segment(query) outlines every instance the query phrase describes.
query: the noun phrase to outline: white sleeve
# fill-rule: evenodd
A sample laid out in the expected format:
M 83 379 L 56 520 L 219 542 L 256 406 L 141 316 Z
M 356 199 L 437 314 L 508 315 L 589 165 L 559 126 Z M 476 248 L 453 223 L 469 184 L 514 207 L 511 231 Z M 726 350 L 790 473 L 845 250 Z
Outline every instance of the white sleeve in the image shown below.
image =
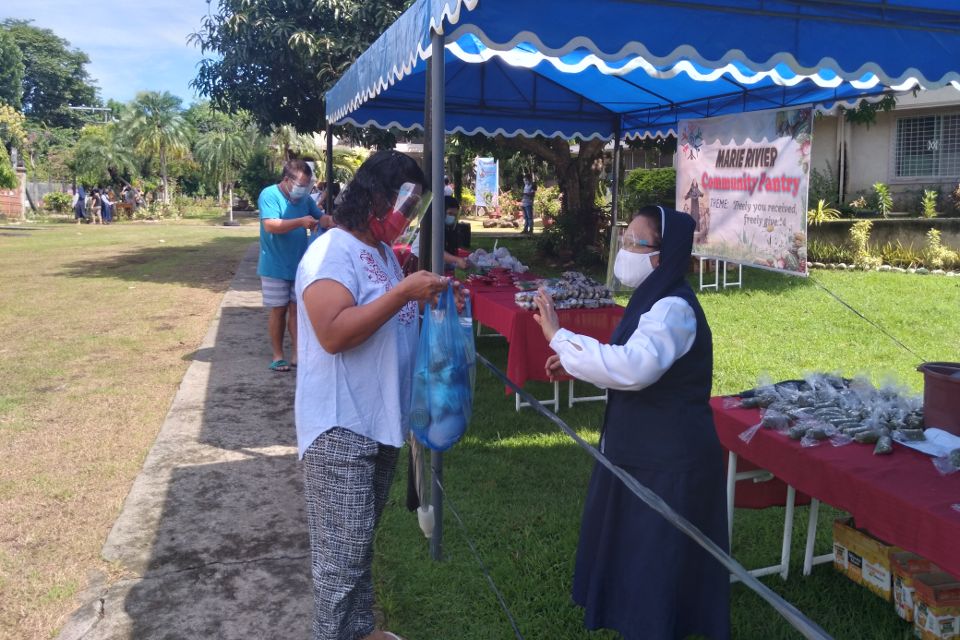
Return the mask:
M 680 297 L 668 297 L 660 300 L 646 313 L 641 316 L 637 328 L 625 345 L 602 344 L 594 338 L 559 329 L 549 345 L 559 356 L 564 369 L 572 376 L 600 387 L 621 390 L 640 390 L 658 381 L 667 370 L 692 347 L 696 334 L 696 318 L 690 305 Z

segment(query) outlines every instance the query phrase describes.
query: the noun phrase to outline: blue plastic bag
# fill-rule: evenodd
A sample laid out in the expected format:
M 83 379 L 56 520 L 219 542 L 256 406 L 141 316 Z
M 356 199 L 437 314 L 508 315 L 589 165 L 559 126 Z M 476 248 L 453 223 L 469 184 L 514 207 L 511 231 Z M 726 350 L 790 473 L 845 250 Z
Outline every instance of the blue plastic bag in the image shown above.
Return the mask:
M 464 435 L 472 411 L 473 389 L 475 373 L 475 354 L 469 300 L 464 316 L 458 315 L 452 285 L 440 295 L 437 306 L 427 305 L 421 330 L 414 373 L 410 421 L 411 429 L 418 440 L 431 450 L 446 451 Z

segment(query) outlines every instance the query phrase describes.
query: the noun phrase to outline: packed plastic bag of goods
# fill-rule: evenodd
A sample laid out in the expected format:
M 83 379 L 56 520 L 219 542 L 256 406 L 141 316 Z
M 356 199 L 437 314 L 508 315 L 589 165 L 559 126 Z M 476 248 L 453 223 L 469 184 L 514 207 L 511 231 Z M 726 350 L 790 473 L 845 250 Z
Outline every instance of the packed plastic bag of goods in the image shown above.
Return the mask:
M 764 380 L 753 390 L 728 399 L 727 407 L 761 408 L 761 421 L 741 434 L 740 438 L 748 443 L 760 429 L 772 429 L 800 442 L 805 447 L 817 446 L 825 441 L 837 447 L 853 443 L 872 445 L 876 456 L 893 453 L 893 442 L 907 443 L 925 440 L 922 398 L 894 385 L 875 387 L 865 378 L 845 379 L 835 375 L 818 373 L 806 376 L 803 381 L 789 381 L 773 384 Z M 956 449 L 939 462 L 947 465 L 940 471 L 948 473 L 960 468 L 960 449 Z
M 510 270 L 515 273 L 521 274 L 528 271 L 528 267 L 522 264 L 520 260 L 510 254 L 509 250 L 505 247 L 499 247 L 488 253 L 485 249 L 479 248 L 470 254 L 466 259 L 469 264 L 478 269 L 505 268 Z
M 553 299 L 555 308 L 559 310 L 585 308 L 590 309 L 611 306 L 615 304 L 610 291 L 606 286 L 580 272 L 572 271 L 566 271 L 557 279 L 542 279 L 516 283 L 521 290 L 515 296 L 515 303 L 522 308 L 529 310 L 536 310 L 534 299 L 538 289 L 543 288 Z

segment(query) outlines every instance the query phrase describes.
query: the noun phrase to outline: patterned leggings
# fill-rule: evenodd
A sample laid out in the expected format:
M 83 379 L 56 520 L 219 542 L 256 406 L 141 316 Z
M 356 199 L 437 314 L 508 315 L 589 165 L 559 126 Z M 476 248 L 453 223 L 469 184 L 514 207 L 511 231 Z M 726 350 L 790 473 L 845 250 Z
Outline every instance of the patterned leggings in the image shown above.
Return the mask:
M 321 434 L 303 455 L 306 505 L 311 545 L 314 603 L 313 640 L 357 640 L 374 632 L 372 566 L 374 531 L 386 502 L 399 450 L 338 427 Z

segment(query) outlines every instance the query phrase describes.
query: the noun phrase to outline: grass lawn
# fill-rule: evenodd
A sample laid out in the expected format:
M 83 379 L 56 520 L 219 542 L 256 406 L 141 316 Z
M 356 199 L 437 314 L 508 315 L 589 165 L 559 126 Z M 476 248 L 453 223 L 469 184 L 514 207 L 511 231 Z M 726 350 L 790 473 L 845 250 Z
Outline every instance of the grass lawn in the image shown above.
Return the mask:
M 46 224 L 36 230 L 0 229 L 0 322 L 4 328 L 0 355 L 0 541 L 0 639 L 49 638 L 75 606 L 74 596 L 96 572 L 116 578 L 117 570 L 100 560 L 100 548 L 156 435 L 192 353 L 204 335 L 243 251 L 256 236 L 255 219 L 241 215 L 242 228 L 224 228 L 205 218 L 158 224 L 127 223 L 104 227 Z M 589 458 L 545 420 L 526 410 L 518 415 L 491 373 L 480 369 L 474 423 L 465 439 L 446 456 L 446 489 L 526 638 L 606 638 L 610 635 L 583 633 L 580 612 L 569 604 L 569 589 L 582 500 L 590 470 Z M 814 369 L 896 375 L 916 391 L 922 386 L 915 359 L 827 296 L 811 282 L 752 270 L 745 273 L 746 289 L 701 295 L 714 332 L 716 352 L 715 394 L 751 387 L 762 372 L 781 379 Z M 390 627 L 412 640 L 511 638 L 512 632 L 450 513 L 445 520 L 445 562 L 432 563 L 414 518 L 402 508 L 405 470 L 402 464 L 377 542 L 378 597 Z M 926 276 L 821 272 L 814 277 L 930 360 L 960 360 L 960 280 Z M 798 577 L 805 509 L 799 508 L 791 580 L 765 580 L 838 638 L 907 638 L 910 631 L 881 600 L 821 566 L 807 579 Z M 778 556 L 782 509 L 738 513 L 733 553 L 748 566 L 768 564 Z M 734 588 L 735 638 L 794 638 L 768 606 L 741 587 Z M 595 442 L 602 408 L 593 403 L 561 411 L 561 417 Z M 532 238 L 499 240 L 539 272 L 556 273 L 564 267 L 536 264 Z M 483 354 L 505 368 L 507 350 L 501 338 L 481 338 L 477 346 Z M 824 510 L 819 552 L 829 547 L 830 510 Z M 490 249 L 494 241 L 476 234 L 474 244 Z M 538 397 L 548 395 L 547 385 L 532 385 Z
M 0 323 L 3 339 L 0 343 L 0 548 L 0 639 L 48 639 L 76 605 L 73 595 L 86 586 L 92 571 L 110 575 L 116 572 L 100 558 L 100 549 L 159 429 L 194 350 L 204 335 L 244 250 L 256 236 L 256 227 L 224 228 L 211 221 L 197 220 L 166 223 L 128 223 L 103 226 L 50 223 L 0 229 Z
M 445 455 L 445 488 L 525 638 L 610 638 L 611 634 L 583 632 L 581 611 L 570 604 L 569 594 L 582 502 L 591 467 L 589 457 L 547 421 L 526 410 L 517 414 L 499 382 L 482 366 L 478 372 L 475 416 L 465 439 Z M 891 374 L 916 391 L 922 388 L 922 377 L 914 371 L 917 360 L 831 298 L 811 281 L 747 269 L 744 289 L 700 295 L 715 336 L 715 393 L 730 393 L 753 386 L 761 372 L 780 380 L 812 370 L 839 371 L 849 376 L 863 371 L 877 381 Z M 463 533 L 449 513 L 445 519 L 445 562 L 434 564 L 413 517 L 403 509 L 406 466 L 402 464 L 378 537 L 375 573 L 379 581 L 378 594 L 389 628 L 409 638 L 493 639 L 515 636 L 468 547 Z M 812 276 L 929 360 L 960 360 L 960 281 L 955 279 L 876 273 L 817 272 Z M 808 579 L 800 576 L 807 508 L 797 508 L 790 580 L 762 579 L 837 638 L 901 639 L 911 637 L 911 627 L 897 617 L 891 606 L 823 564 Z M 771 564 L 779 557 L 783 509 L 737 510 L 733 555 L 749 568 Z M 799 638 L 768 605 L 740 584 L 733 588 L 733 634 L 735 638 Z M 596 442 L 603 411 L 597 403 L 562 409 L 560 416 L 589 440 Z M 478 350 L 505 370 L 506 350 L 503 338 L 479 338 Z M 817 553 L 828 552 L 831 542 L 831 522 L 837 511 L 821 509 Z M 528 239 L 498 241 L 526 259 L 533 245 Z M 549 385 L 531 383 L 537 397 L 550 396 Z M 493 240 L 477 236 L 473 245 L 490 249 Z

